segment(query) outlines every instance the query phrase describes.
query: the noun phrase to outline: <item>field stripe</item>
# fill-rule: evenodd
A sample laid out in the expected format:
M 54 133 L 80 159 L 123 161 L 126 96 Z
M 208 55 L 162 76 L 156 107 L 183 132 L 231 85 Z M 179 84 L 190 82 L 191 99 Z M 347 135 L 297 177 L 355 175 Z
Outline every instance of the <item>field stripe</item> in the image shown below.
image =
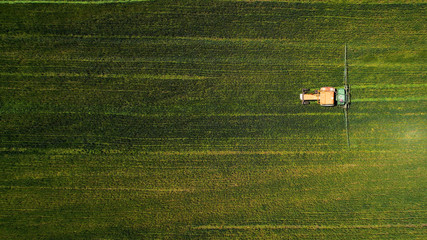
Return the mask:
M 113 35 L 100 35 L 95 34 L 91 35 L 81 34 L 30 34 L 26 33 L 12 34 L 0 34 L 0 38 L 17 38 L 15 39 L 32 38 L 47 37 L 58 38 L 97 39 L 144 39 L 151 40 L 174 41 L 178 40 L 189 41 L 194 41 L 201 42 L 199 41 L 210 42 L 220 42 L 243 43 L 250 43 L 254 42 L 261 43 L 279 43 L 283 45 L 296 46 L 307 47 L 311 47 L 313 46 L 312 42 L 308 43 L 282 37 L 283 38 L 248 38 L 243 37 L 239 38 L 233 37 L 208 37 L 179 36 L 160 36 L 138 35 L 121 35 L 117 34 Z M 323 41 L 319 42 L 316 42 L 317 46 L 329 48 L 334 45 L 342 47 L 342 42 L 330 42 Z M 380 45 L 384 47 L 386 45 Z
M 143 74 L 94 74 L 78 73 L 56 72 L 29 73 L 21 72 L 10 73 L 4 72 L 0 72 L 0 76 L 14 76 L 37 77 L 85 77 L 108 78 L 125 78 L 123 77 L 132 78 L 145 78 L 149 79 L 172 80 L 178 79 L 185 80 L 203 80 L 209 77 L 200 76 L 180 75 L 171 75 L 167 74 L 163 75 Z
M 387 98 L 367 98 L 353 99 L 350 101 L 355 102 L 387 102 L 406 101 L 423 101 L 427 100 L 427 97 L 423 96 L 419 96 L 421 97 L 405 97 Z
M 298 153 L 319 154 L 319 155 L 326 154 L 333 154 L 338 152 L 330 151 L 182 151 L 184 152 L 178 151 L 159 151 L 157 152 L 147 152 L 147 153 L 155 155 L 184 155 L 207 156 L 214 156 L 237 155 L 286 155 Z
M 49 56 L 51 65 L 44 65 L 44 67 L 58 67 L 60 63 L 68 61 L 75 63 L 142 63 L 157 64 L 161 63 L 176 64 L 197 64 L 202 66 L 207 65 L 209 66 L 213 64 L 212 62 L 205 58 L 195 59 L 191 61 L 169 60 L 148 60 L 144 58 L 134 58 L 130 59 L 118 58 L 71 58 L 67 59 L 57 58 L 59 56 Z M 246 67 L 255 62 L 257 66 L 288 67 L 286 71 L 296 72 L 294 71 L 308 70 L 306 69 L 289 69 L 289 67 L 301 67 L 303 66 L 308 68 L 321 67 L 327 67 L 331 68 L 336 67 L 342 67 L 342 64 L 338 63 L 317 61 L 317 62 L 313 60 L 307 61 L 302 64 L 297 60 L 289 60 L 286 62 L 277 63 L 263 62 L 256 58 L 252 59 L 244 59 L 224 58 L 219 62 L 215 62 L 214 64 L 218 66 L 227 67 L 235 66 L 242 67 Z M 34 63 L 38 63 L 41 59 L 45 60 L 45 56 L 41 56 L 38 58 L 27 58 L 27 61 Z M 15 66 L 16 67 L 24 67 L 22 64 L 8 64 L 9 67 Z M 77 68 L 82 68 L 75 65 L 61 65 L 61 66 Z M 13 75 L 20 74 L 21 72 L 17 72 L 12 73 L 4 72 L 3 74 L 8 75 L 6 74 Z M 8 56 L 6 59 L 14 61 L 15 56 Z M 34 66 L 28 63 L 25 67 Z M 46 72 L 49 73 L 63 73 L 61 72 Z M 148 70 L 152 68 L 144 68 L 144 70 Z M 62 72 L 65 74 L 70 74 L 72 73 Z M 184 69 L 188 71 L 192 69 Z M 237 70 L 242 72 L 242 69 Z M 60 62 L 57 65 L 56 62 Z M 316 71 L 320 71 L 317 68 Z M 325 72 L 324 70 L 319 72 Z M 25 74 L 31 74 L 23 72 Z M 39 74 L 38 72 L 33 74 Z
M 385 229 L 394 228 L 426 228 L 427 224 L 393 224 L 371 225 L 271 225 L 265 224 L 267 225 L 227 225 L 223 226 L 207 225 L 203 226 L 193 227 L 193 229 L 200 230 L 242 230 L 265 229 L 304 229 L 308 230 L 325 229 L 376 229 L 387 228 Z
M 423 83 L 419 83 L 421 84 L 375 84 L 357 85 L 351 85 L 351 89 L 362 89 L 381 88 L 427 88 L 427 84 Z
M 17 1 L 9 0 L 10 1 L 4 0 L 6 1 L 0 1 L 0 4 L 15 4 L 38 3 L 61 4 L 95 4 L 116 3 L 120 3 L 143 2 L 149 2 L 155 0 L 89 0 L 85 1 L 83 0 L 74 1 L 60 0 L 56 1 L 52 0 L 15 0 Z M 404 3 L 400 0 L 376 1 L 371 3 L 364 0 L 351 0 L 346 2 L 347 4 L 405 4 L 414 3 L 412 4 L 421 3 L 426 3 L 422 0 L 415 0 L 405 1 Z M 313 1 L 305 0 L 258 0 L 264 2 L 272 2 L 281 3 L 279 2 L 287 3 L 291 2 L 304 3 L 313 3 Z M 242 2 L 253 2 L 253 0 L 223 0 L 221 1 Z M 327 3 L 336 3 L 336 0 L 326 0 L 318 2 Z M 298 8 L 290 8 L 292 9 L 299 10 Z
M 174 41 L 180 40 L 189 41 L 218 42 L 243 43 L 272 43 L 290 46 L 296 46 L 309 48 L 313 48 L 313 42 L 308 43 L 284 37 L 276 38 L 253 38 L 243 37 L 239 38 L 233 37 L 215 37 L 173 36 L 161 36 L 139 35 L 119 35 L 121 34 L 108 35 L 90 34 L 92 35 L 82 34 L 35 34 L 21 33 L 11 34 L 13 33 L 5 34 L 0 34 L 0 38 L 14 38 L 18 39 L 46 37 L 58 38 L 99 39 L 144 39 L 151 40 Z M 338 47 L 343 47 L 343 41 L 332 41 L 316 40 L 316 46 L 318 46 L 332 49 Z M 393 42 L 389 41 L 385 43 L 375 43 L 369 42 L 370 46 L 370 49 L 381 48 L 386 48 L 393 45 Z M 367 66 L 378 67 L 387 63 L 376 64 L 368 63 L 352 63 L 353 66 Z M 353 49 L 367 49 L 356 45 L 350 47 Z M 417 32 L 412 33 L 405 33 L 407 34 L 416 36 L 419 35 L 424 35 Z M 419 47 L 425 47 L 421 43 Z M 412 66 L 412 64 L 408 64 L 405 66 Z
M 419 3 L 425 3 L 425 1 L 423 0 L 408 0 L 404 1 L 400 0 L 386 0 L 388 1 L 382 0 L 373 1 L 359 0 L 348 0 L 344 2 L 346 3 L 344 4 L 367 4 L 371 5 L 386 4 L 405 4 L 414 3 L 412 4 Z M 304 3 L 313 3 L 317 2 L 324 3 L 333 3 L 335 4 L 341 1 L 333 0 L 283 0 L 259 0 L 257 1 L 268 2 L 273 2 L 278 3 L 282 2 L 287 3 L 291 2 Z M 222 0 L 225 1 L 248 2 L 252 2 L 255 0 Z
M 23 4 L 21 3 L 28 4 L 40 3 L 59 4 L 96 4 L 115 3 L 121 3 L 140 2 L 145 2 L 154 1 L 152 0 L 112 0 L 92 1 L 91 0 L 85 1 L 74 1 L 60 0 L 56 1 L 50 0 L 28 0 L 30 1 L 22 0 L 18 0 L 14 1 L 0 1 L 0 4 Z
M 141 188 L 119 187 L 54 187 L 32 186 L 0 186 L 0 189 L 38 189 L 59 190 L 78 190 L 97 191 L 101 190 L 106 191 L 135 191 L 156 192 L 193 192 L 194 190 L 195 189 L 185 188 Z
M 158 155 L 175 156 L 191 155 L 198 156 L 217 156 L 240 155 L 282 155 L 299 154 L 303 153 L 308 154 L 317 154 L 321 155 L 328 154 L 335 154 L 339 152 L 333 151 L 305 151 L 301 150 L 289 151 L 231 151 L 220 151 L 208 150 L 206 151 L 145 151 L 139 151 L 140 154 Z M 46 150 L 47 153 L 52 154 L 64 154 L 69 155 L 76 154 L 80 154 L 84 153 L 85 149 L 52 149 L 50 150 Z M 11 150 L 4 148 L 0 148 L 0 152 L 12 151 L 19 153 L 23 153 L 32 149 L 28 148 L 14 148 Z M 121 154 L 124 152 L 121 150 L 115 150 L 113 149 L 107 152 L 112 154 L 116 153 Z
M 77 114 L 100 115 L 114 115 L 121 116 L 144 117 L 149 117 L 154 118 L 186 116 L 190 116 L 195 118 L 200 117 L 280 117 L 303 116 L 340 116 L 344 114 L 341 112 L 311 112 L 289 113 L 231 113 L 205 113 L 207 114 L 199 113 L 174 113 L 152 114 L 137 113 L 125 112 L 101 112 L 93 113 L 73 111 L 59 112 L 43 111 L 39 111 L 35 113 L 42 114 Z M 369 113 L 352 113 L 352 115 L 365 116 L 369 115 Z M 7 111 L 3 111 L 3 113 L 7 113 Z

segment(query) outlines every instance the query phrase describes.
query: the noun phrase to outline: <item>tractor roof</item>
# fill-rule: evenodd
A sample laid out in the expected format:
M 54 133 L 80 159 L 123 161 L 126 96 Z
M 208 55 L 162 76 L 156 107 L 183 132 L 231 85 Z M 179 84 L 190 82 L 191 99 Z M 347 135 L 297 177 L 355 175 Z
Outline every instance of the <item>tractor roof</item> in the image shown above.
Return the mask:
M 327 91 L 323 92 L 320 92 L 320 105 L 325 106 L 334 106 L 335 100 L 335 92 L 333 91 Z

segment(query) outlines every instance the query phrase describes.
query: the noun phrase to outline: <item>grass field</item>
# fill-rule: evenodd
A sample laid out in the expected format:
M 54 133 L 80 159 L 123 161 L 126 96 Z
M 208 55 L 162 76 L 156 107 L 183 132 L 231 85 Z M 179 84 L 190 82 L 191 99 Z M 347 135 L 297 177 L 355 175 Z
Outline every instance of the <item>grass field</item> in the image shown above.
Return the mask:
M 427 4 L 355 4 L 228 1 L 147 1 L 143 2 L 104 4 L 0 4 L 0 154 L 0 239 L 216 239 L 220 238 L 243 239 L 427 239 L 427 175 L 426 108 Z M 343 109 L 318 107 L 317 103 L 302 107 L 299 100 L 300 88 L 341 87 L 343 77 L 343 55 L 345 42 L 348 46 L 349 81 L 352 91 L 352 104 L 349 111 L 351 150 L 347 148 Z

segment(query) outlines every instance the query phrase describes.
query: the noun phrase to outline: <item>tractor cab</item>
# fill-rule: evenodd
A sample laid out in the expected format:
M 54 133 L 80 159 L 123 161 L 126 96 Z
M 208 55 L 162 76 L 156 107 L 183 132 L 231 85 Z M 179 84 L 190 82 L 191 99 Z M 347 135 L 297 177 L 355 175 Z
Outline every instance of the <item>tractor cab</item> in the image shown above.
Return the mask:
M 348 102 L 346 92 L 344 88 L 338 88 L 336 94 L 336 102 L 338 106 L 343 106 Z

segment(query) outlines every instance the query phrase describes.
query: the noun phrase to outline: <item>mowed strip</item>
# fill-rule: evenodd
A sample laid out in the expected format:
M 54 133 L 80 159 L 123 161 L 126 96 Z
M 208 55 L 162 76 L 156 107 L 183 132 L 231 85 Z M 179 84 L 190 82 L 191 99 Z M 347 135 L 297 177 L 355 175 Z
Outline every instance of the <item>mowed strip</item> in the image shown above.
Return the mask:
M 151 0 L 84 0 L 78 1 L 80 0 L 67 0 L 59 0 L 55 1 L 51 0 L 5 0 L 0 2 L 0 4 L 96 4 L 117 3 L 125 3 L 138 2 L 142 2 L 153 1 Z
M 418 97 L 409 96 L 407 97 L 392 97 L 374 98 L 366 98 L 352 99 L 352 102 L 390 102 L 409 101 L 426 101 L 427 99 L 427 97 L 426 96 Z
M 423 83 L 399 84 L 370 84 L 358 85 L 357 83 L 351 85 L 351 89 L 373 89 L 371 88 L 379 89 L 396 88 L 400 89 L 407 88 L 427 88 L 427 84 Z
M 279 229 L 299 229 L 314 230 L 319 229 L 317 230 L 350 229 L 369 229 L 392 228 L 427 228 L 427 224 L 381 224 L 379 225 L 219 225 L 217 226 L 209 225 L 193 227 L 193 229 L 200 230 L 243 230 L 266 229 L 272 229 L 270 230 Z
M 13 189 L 18 190 L 22 189 L 23 190 L 28 189 L 35 190 L 33 189 L 46 190 L 61 190 L 84 191 L 130 191 L 153 192 L 162 192 L 166 193 L 183 192 L 191 192 L 195 191 L 195 189 L 185 188 L 147 188 L 125 187 L 68 187 L 66 186 L 62 187 L 58 187 L 36 186 L 0 186 L 0 189 Z

